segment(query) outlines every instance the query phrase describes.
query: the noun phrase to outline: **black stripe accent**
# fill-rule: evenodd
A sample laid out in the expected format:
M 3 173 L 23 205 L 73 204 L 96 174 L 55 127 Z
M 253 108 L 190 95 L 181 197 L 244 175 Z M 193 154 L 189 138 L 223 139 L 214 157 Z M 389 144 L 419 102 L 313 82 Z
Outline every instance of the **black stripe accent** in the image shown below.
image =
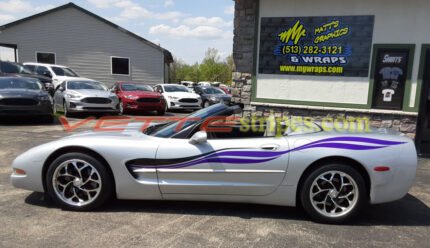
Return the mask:
M 228 150 L 249 149 L 255 149 L 253 148 L 225 148 L 227 149 L 222 149 L 214 151 L 199 155 L 187 157 L 179 158 L 163 159 L 159 159 L 141 158 L 130 160 L 125 163 L 128 168 L 133 167 L 141 167 L 141 168 L 157 166 L 163 166 L 175 164 L 180 163 L 187 162 L 203 157 L 219 152 Z

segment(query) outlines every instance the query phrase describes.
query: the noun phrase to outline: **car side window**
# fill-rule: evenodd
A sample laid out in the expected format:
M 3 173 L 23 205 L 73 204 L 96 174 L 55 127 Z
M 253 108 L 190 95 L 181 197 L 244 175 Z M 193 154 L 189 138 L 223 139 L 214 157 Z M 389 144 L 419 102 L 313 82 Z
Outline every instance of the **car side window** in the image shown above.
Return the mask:
M 36 66 L 34 65 L 24 65 L 24 67 L 34 73 L 35 71 Z
M 164 92 L 161 86 L 156 86 L 155 88 L 156 92 L 163 93 Z
M 50 71 L 48 70 L 49 69 L 43 66 L 38 66 L 36 70 L 36 72 L 38 75 L 47 76 L 51 76 L 52 78 L 52 75 Z

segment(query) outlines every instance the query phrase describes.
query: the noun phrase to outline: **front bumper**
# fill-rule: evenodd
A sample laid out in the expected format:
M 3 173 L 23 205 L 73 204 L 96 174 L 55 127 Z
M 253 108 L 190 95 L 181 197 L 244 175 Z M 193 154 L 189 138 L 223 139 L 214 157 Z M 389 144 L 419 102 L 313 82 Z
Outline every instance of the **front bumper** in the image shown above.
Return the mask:
M 116 100 L 112 100 L 112 102 L 107 104 L 103 104 L 87 103 L 83 102 L 79 99 L 68 99 L 67 104 L 68 110 L 70 113 L 77 112 L 75 113 L 84 112 L 89 112 L 118 113 L 119 111 L 119 102 Z
M 164 100 L 160 100 L 162 101 L 156 103 L 146 102 L 138 102 L 135 100 L 123 99 L 122 102 L 123 100 L 124 109 L 127 110 L 134 110 L 139 111 L 137 110 L 148 111 L 160 111 L 165 109 L 165 104 Z
M 6 105 L 0 105 L 0 116 L 51 116 L 53 115 L 53 111 L 52 104 L 49 102 L 39 102 L 39 104 L 35 105 L 26 106 Z
M 181 102 L 181 99 L 177 99 L 179 100 L 170 100 L 169 109 L 178 109 L 176 110 L 183 109 L 201 109 L 201 105 L 202 103 L 200 99 L 196 102 L 195 103 L 191 103 Z

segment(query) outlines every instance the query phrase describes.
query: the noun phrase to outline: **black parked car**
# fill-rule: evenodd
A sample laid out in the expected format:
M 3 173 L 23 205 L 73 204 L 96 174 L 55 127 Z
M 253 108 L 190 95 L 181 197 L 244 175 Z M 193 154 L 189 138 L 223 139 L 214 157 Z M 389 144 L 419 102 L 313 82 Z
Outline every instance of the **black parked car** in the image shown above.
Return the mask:
M 0 61 L 0 76 L 18 76 L 32 78 L 38 79 L 43 85 L 43 89 L 47 91 L 52 97 L 55 91 L 53 83 L 51 78 L 44 76 L 38 75 L 34 73 L 23 65 L 17 63 L 5 61 Z
M 42 117 L 44 121 L 53 122 L 53 111 L 52 98 L 44 89 L 39 79 L 16 76 L 10 76 L 8 77 L 0 77 L 0 117 L 8 116 L 38 116 Z
M 202 107 L 210 107 L 208 106 L 218 103 L 223 102 L 228 105 L 231 101 L 231 96 L 227 95 L 224 91 L 216 87 L 208 86 L 198 86 L 194 87 L 194 92 L 201 96 L 202 100 Z

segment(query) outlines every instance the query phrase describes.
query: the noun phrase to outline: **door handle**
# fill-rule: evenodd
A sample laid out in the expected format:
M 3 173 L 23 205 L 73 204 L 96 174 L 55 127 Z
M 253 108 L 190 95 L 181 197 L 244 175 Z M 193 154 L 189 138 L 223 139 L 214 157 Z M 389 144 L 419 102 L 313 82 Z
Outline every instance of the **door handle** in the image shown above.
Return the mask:
M 264 145 L 260 147 L 260 149 L 270 151 L 274 151 L 278 150 L 280 146 L 276 144 L 267 144 L 269 145 Z

